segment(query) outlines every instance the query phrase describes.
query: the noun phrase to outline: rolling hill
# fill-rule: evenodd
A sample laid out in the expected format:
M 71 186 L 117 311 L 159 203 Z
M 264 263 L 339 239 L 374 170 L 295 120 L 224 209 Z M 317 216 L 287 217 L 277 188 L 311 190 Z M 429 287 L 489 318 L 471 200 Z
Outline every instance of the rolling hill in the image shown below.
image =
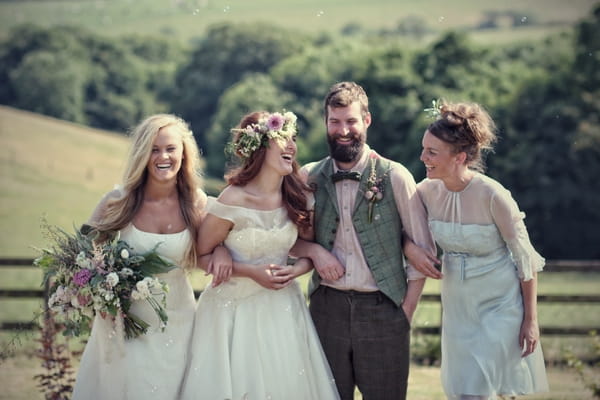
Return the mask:
M 119 182 L 128 149 L 128 140 L 126 136 L 98 130 L 11 108 L 0 106 L 0 137 L 4 150 L 0 155 L 0 180 L 2 187 L 0 194 L 0 257 L 28 257 L 37 254 L 31 246 L 41 246 L 44 242 L 40 228 L 41 217 L 45 217 L 49 223 L 68 229 L 87 220 L 101 196 Z

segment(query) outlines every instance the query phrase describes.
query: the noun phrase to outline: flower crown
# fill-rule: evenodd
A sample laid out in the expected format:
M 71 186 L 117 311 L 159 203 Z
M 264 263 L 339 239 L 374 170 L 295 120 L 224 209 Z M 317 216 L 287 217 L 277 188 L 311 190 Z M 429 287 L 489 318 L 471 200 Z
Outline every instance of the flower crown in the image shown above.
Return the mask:
M 233 134 L 239 133 L 237 141 L 229 144 L 237 155 L 243 159 L 247 159 L 261 146 L 268 147 L 269 138 L 284 143 L 295 135 L 297 131 L 296 122 L 297 118 L 295 114 L 289 111 L 282 114 L 277 112 L 269 114 L 265 114 L 259 119 L 258 123 L 249 125 L 244 128 L 234 128 L 230 130 Z

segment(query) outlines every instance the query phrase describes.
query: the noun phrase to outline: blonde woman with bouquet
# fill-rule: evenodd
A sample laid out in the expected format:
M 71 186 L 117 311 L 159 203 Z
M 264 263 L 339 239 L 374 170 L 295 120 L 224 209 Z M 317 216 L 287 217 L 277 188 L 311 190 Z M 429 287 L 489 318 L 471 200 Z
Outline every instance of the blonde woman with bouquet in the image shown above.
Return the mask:
M 195 304 L 193 290 L 187 278 L 185 268 L 196 265 L 196 243 L 201 214 L 206 202 L 206 196 L 200 187 L 198 148 L 191 132 L 184 121 L 172 115 L 161 114 L 151 116 L 140 123 L 132 132 L 132 145 L 121 187 L 104 196 L 93 213 L 88 223 L 102 233 L 119 232 L 121 238 L 137 253 L 144 253 L 155 249 L 159 255 L 177 266 L 167 273 L 156 275 L 168 285 L 165 310 L 168 320 L 165 327 L 149 303 L 142 298 L 150 293 L 147 286 L 140 287 L 133 299 L 129 312 L 150 325 L 145 333 L 125 341 L 121 318 L 97 314 L 94 319 L 92 331 L 81 360 L 73 394 L 74 400 L 109 399 L 172 400 L 177 399 L 185 368 L 189 342 L 192 333 Z

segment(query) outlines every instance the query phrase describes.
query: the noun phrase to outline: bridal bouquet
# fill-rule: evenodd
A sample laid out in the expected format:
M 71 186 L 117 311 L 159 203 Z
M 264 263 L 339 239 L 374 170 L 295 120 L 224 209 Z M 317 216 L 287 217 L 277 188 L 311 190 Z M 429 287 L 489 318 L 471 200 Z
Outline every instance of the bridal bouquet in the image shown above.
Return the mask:
M 99 232 L 86 225 L 71 235 L 56 227 L 46 226 L 48 235 L 53 243 L 51 249 L 41 249 L 42 254 L 33 263 L 44 270 L 44 283 L 49 280 L 50 284 L 48 307 L 57 317 L 64 327 L 63 334 L 67 336 L 77 336 L 90 331 L 90 324 L 96 312 L 107 318 L 112 318 L 117 327 L 122 328 L 126 339 L 134 338 L 147 332 L 150 325 L 129 311 L 133 300 L 140 300 L 148 302 L 158 317 L 162 330 L 166 327 L 168 317 L 165 311 L 168 286 L 153 275 L 167 272 L 176 267 L 158 255 L 155 248 L 145 254 L 135 254 L 132 248 L 115 233 L 101 241 Z

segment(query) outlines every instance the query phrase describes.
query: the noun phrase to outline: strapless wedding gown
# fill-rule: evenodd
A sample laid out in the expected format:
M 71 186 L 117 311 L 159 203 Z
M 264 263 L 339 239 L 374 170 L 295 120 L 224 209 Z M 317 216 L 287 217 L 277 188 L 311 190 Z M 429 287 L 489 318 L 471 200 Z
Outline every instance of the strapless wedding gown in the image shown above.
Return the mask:
M 147 334 L 123 342 L 116 337 L 113 323 L 98 316 L 95 317 L 91 334 L 81 359 L 73 395 L 73 400 L 174 400 L 179 398 L 179 392 L 187 362 L 188 348 L 193 326 L 195 303 L 193 291 L 185 272 L 182 268 L 178 268 L 156 276 L 169 284 L 166 311 L 169 319 L 165 331 L 161 332 L 158 319 L 150 306 L 144 301 L 135 301 L 132 306 L 132 312 L 147 322 L 151 324 Z M 176 264 L 180 263 L 191 238 L 188 230 L 173 234 L 157 234 L 140 231 L 131 224 L 121 231 L 121 238 L 134 248 L 134 252 L 143 253 L 152 249 L 159 243 L 157 251 L 160 255 Z

